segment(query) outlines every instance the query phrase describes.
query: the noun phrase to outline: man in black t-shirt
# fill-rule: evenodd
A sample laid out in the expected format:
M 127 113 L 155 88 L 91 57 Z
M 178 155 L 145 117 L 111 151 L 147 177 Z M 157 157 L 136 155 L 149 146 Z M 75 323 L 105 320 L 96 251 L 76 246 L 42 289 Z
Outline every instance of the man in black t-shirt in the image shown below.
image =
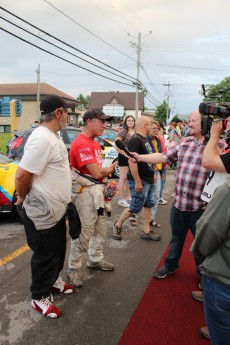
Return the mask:
M 125 220 L 132 214 L 137 214 L 143 209 L 142 215 L 144 222 L 144 228 L 141 235 L 141 239 L 148 240 L 159 241 L 162 237 L 150 230 L 150 220 L 151 208 L 155 205 L 154 190 L 154 164 L 150 163 L 134 163 L 129 160 L 130 174 L 127 175 L 132 199 L 130 206 L 124 210 L 120 217 L 113 226 L 113 238 L 120 241 L 122 238 L 121 231 L 122 233 L 122 226 Z M 150 133 L 151 125 L 151 119 L 143 116 L 137 119 L 136 124 L 136 133 L 130 140 L 128 147 L 129 151 L 141 154 L 153 153 L 152 147 L 145 137 Z

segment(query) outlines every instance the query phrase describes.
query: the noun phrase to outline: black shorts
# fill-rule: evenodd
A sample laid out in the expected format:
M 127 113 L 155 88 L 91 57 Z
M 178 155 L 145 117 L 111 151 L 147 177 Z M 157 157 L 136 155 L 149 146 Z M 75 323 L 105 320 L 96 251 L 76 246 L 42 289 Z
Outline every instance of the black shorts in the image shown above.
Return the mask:
M 128 162 L 128 158 L 127 158 L 121 154 L 119 152 L 118 157 L 118 164 L 120 167 L 125 166 L 129 166 Z

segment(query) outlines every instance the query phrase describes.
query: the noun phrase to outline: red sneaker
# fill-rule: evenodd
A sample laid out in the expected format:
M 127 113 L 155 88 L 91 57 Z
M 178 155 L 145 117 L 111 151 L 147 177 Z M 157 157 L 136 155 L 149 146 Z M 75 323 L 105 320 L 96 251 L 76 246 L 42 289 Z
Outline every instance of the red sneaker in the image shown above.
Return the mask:
M 45 316 L 52 318 L 56 318 L 60 317 L 61 313 L 61 311 L 55 306 L 51 303 L 50 299 L 52 299 L 52 295 L 48 297 L 42 297 L 42 298 L 38 300 L 32 299 L 31 304 L 32 307 L 39 312 Z
M 57 292 L 65 294 L 70 294 L 75 292 L 75 288 L 71 285 L 64 282 L 61 277 L 59 277 L 51 289 L 52 292 Z

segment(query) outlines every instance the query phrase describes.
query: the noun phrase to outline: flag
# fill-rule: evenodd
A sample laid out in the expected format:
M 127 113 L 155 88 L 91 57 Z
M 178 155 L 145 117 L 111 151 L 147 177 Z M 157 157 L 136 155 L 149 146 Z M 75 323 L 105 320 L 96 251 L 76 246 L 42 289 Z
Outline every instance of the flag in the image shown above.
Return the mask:
M 168 123 L 170 123 L 173 118 L 176 114 L 176 109 L 174 108 L 170 110 L 170 115 L 169 116 Z

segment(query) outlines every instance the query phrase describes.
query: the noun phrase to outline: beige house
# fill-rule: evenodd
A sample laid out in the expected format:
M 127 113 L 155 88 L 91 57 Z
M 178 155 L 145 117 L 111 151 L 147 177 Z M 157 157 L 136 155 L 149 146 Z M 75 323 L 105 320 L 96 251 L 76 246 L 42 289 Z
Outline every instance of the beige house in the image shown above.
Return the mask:
M 17 117 L 17 129 L 25 129 L 31 127 L 40 115 L 40 113 L 37 117 L 37 83 L 23 83 L 21 84 L 0 84 L 0 99 L 2 102 L 7 99 L 12 100 L 16 99 L 21 101 L 22 109 L 22 115 Z M 77 108 L 81 106 L 81 103 L 72 97 L 48 84 L 44 83 L 40 83 L 40 102 L 47 94 L 55 94 L 63 97 L 66 102 L 71 103 L 71 111 L 69 114 L 69 123 L 74 125 L 78 125 L 78 117 L 80 113 Z M 10 117 L 2 115 L 2 113 L 0 110 L 0 133 L 9 132 L 11 131 Z
M 116 91 L 118 92 L 92 92 L 89 103 L 88 108 L 96 108 L 100 109 L 105 113 L 121 119 L 123 116 L 132 115 L 135 117 L 135 110 L 136 92 L 122 92 Z M 144 110 L 144 93 L 140 91 L 139 96 L 138 118 L 140 117 Z

